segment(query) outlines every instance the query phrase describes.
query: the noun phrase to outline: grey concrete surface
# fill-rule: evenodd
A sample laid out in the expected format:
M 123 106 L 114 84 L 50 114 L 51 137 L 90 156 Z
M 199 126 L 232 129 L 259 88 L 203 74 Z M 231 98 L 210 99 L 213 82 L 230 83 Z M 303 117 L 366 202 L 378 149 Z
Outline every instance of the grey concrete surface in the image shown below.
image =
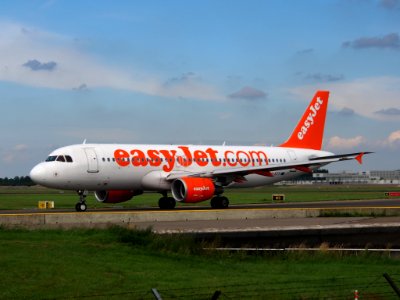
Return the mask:
M 66 228 L 77 227 L 93 228 L 98 227 L 106 227 L 112 225 L 118 225 L 143 228 L 150 226 L 158 230 L 197 231 L 206 229 L 213 230 L 222 230 L 226 227 L 237 231 L 257 228 L 268 229 L 278 226 L 285 226 L 289 224 L 294 227 L 303 226 L 335 226 L 334 220 L 343 220 L 341 226 L 355 226 L 359 222 L 365 222 L 372 216 L 388 217 L 393 216 L 400 216 L 400 207 L 346 207 L 316 208 L 242 208 L 219 210 L 208 209 L 208 210 L 191 209 L 167 211 L 155 210 L 90 211 L 85 213 L 69 212 L 45 212 L 25 213 L 21 212 L 15 213 L 0 213 L 0 225 L 7 227 L 39 228 L 60 227 Z M 334 218 L 355 214 L 364 218 L 349 217 L 345 218 Z M 382 223 L 389 218 L 371 218 Z M 331 216 L 325 219 L 321 216 Z M 394 217 L 397 221 L 400 217 Z
M 0 226 L 14 228 L 40 229 L 57 228 L 105 228 L 113 225 L 117 225 L 140 229 L 151 228 L 155 232 L 161 234 L 169 234 L 174 233 L 194 235 L 197 239 L 213 241 L 217 239 L 222 245 L 240 247 L 244 245 L 251 245 L 255 247 L 290 247 L 294 245 L 305 245 L 316 247 L 324 243 L 332 245 L 365 247 L 373 245 L 375 247 L 400 247 L 400 206 L 383 206 L 379 207 L 365 206 L 365 202 L 358 202 L 351 206 L 347 204 L 343 205 L 334 204 L 330 206 L 301 208 L 288 206 L 280 207 L 239 207 L 221 210 L 191 208 L 163 211 L 157 209 L 93 211 L 82 213 L 67 211 L 4 212 L 0 212 Z

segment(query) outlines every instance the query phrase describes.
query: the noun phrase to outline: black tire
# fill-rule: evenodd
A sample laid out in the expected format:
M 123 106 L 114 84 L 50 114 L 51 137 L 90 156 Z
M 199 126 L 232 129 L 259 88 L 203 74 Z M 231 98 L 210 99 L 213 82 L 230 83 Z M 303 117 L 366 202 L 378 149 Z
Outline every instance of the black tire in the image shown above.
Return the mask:
M 226 197 L 217 196 L 217 197 L 212 198 L 210 203 L 212 208 L 215 209 L 220 209 L 227 208 L 229 205 L 229 199 Z
M 211 199 L 210 204 L 213 209 L 218 209 L 219 207 L 219 197 L 215 197 Z
M 168 199 L 168 209 L 174 209 L 176 205 L 176 202 L 174 198 L 170 197 L 166 198 Z
M 176 202 L 174 198 L 170 197 L 162 197 L 161 199 L 160 197 L 158 204 L 159 204 L 159 208 L 162 209 L 166 210 L 167 209 L 174 209 L 176 205 Z
M 163 197 L 159 199 L 158 204 L 160 209 L 166 209 L 165 199 L 167 198 Z
M 220 207 L 223 208 L 228 208 L 229 206 L 229 199 L 226 197 L 220 197 Z

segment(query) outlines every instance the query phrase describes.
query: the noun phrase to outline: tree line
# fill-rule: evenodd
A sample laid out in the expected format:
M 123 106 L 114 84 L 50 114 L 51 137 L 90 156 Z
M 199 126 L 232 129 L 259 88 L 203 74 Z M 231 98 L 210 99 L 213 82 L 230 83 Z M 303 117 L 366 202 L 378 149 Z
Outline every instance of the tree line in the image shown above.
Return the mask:
M 36 184 L 31 180 L 32 179 L 28 176 L 16 176 L 13 178 L 4 177 L 6 178 L 0 178 L 0 186 L 32 186 Z

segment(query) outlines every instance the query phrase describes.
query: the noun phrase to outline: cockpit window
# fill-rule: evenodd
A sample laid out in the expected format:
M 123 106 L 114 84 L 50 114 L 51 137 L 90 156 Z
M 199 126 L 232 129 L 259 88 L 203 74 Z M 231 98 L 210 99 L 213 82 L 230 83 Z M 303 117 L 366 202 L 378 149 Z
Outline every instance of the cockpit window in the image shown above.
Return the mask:
M 72 157 L 68 155 L 55 155 L 53 156 L 54 155 L 50 156 L 44 161 L 49 162 L 57 161 L 60 162 L 65 162 L 72 163 L 73 161 Z
M 56 160 L 60 162 L 65 162 L 65 157 L 63 155 L 59 155 Z

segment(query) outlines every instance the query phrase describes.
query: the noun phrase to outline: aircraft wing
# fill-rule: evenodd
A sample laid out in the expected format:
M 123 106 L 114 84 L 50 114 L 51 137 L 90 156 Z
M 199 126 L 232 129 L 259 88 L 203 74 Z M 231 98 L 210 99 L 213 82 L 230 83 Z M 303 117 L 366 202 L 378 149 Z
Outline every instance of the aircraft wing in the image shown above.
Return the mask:
M 165 178 L 168 180 L 173 180 L 184 177 L 206 177 L 211 178 L 215 177 L 232 175 L 243 176 L 251 174 L 255 174 L 273 177 L 272 171 L 295 169 L 306 173 L 310 173 L 313 171 L 309 168 L 315 166 L 320 166 L 335 162 L 356 159 L 361 165 L 362 161 L 362 157 L 366 154 L 374 153 L 372 152 L 358 152 L 356 153 L 342 154 L 312 158 L 307 161 L 284 163 L 274 164 L 263 166 L 255 166 L 237 167 L 226 169 L 218 169 L 206 172 L 190 172 L 184 171 L 172 172 Z

